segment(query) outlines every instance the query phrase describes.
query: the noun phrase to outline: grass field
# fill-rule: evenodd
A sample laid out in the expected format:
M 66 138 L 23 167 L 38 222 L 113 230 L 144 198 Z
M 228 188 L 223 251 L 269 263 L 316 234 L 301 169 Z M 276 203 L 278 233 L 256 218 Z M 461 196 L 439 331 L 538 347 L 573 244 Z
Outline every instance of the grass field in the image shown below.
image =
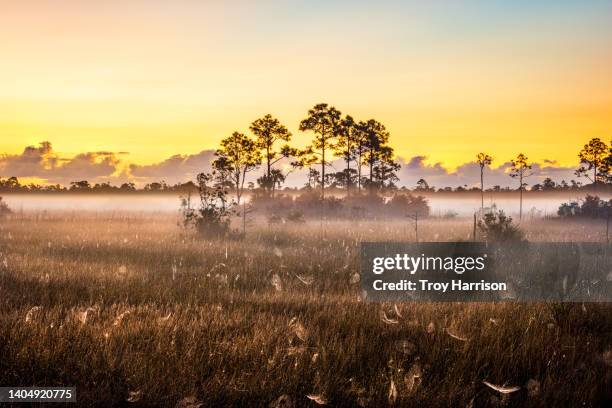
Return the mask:
M 359 297 L 357 249 L 360 241 L 414 240 L 414 230 L 407 222 L 310 222 L 304 225 L 253 225 L 243 241 L 201 241 L 178 226 L 176 216 L 129 213 L 52 213 L 23 214 L 0 222 L 0 385 L 25 386 L 76 386 L 79 405 L 91 406 L 190 406 L 315 406 L 323 403 L 332 406 L 602 406 L 612 398 L 612 306 L 608 305 L 572 305 L 562 321 L 554 320 L 551 306 L 540 304 L 363 303 Z M 523 225 L 530 241 L 605 241 L 605 225 L 534 221 Z M 421 241 L 469 240 L 473 228 L 470 219 L 443 220 L 429 219 L 418 225 Z M 502 386 L 521 386 L 518 392 L 503 394 L 485 385 L 483 381 Z M 392 325 L 380 318 L 383 312 L 398 322 Z

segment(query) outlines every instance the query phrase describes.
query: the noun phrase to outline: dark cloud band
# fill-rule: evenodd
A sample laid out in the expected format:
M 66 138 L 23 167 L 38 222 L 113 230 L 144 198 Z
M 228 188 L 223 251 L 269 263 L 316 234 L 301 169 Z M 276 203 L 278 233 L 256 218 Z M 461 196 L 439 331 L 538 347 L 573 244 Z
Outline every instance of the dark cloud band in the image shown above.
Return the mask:
M 127 181 L 134 181 L 140 184 L 163 180 L 170 184 L 181 183 L 192 180 L 201 172 L 210 172 L 215 150 L 204 150 L 199 153 L 190 155 L 174 155 L 161 162 L 147 165 L 129 164 L 120 159 L 128 152 L 101 151 L 81 153 L 69 158 L 62 157 L 53 148 L 51 142 L 43 142 L 36 146 L 27 146 L 21 154 L 0 156 L 0 177 L 31 177 L 41 179 L 48 183 L 68 184 L 76 180 L 87 180 L 93 183 L 100 182 L 120 183 Z M 426 179 L 430 186 L 440 187 L 475 186 L 479 185 L 480 171 L 478 164 L 473 162 L 463 164 L 452 171 L 447 169 L 440 162 L 429 164 L 426 156 L 418 155 L 407 159 L 398 158 L 401 168 L 398 174 L 400 186 L 414 187 L 419 179 Z M 533 175 L 529 180 L 531 185 L 537 183 L 548 177 L 557 182 L 564 180 L 568 181 L 574 178 L 574 167 L 564 167 L 551 160 L 546 160 L 541 164 L 537 163 L 533 164 Z M 500 186 L 513 186 L 515 181 L 508 176 L 509 161 L 485 170 L 485 187 Z M 305 170 L 291 173 L 286 184 L 294 187 L 303 185 L 306 181 Z M 342 169 L 344 164 L 339 160 L 331 164 L 333 168 Z

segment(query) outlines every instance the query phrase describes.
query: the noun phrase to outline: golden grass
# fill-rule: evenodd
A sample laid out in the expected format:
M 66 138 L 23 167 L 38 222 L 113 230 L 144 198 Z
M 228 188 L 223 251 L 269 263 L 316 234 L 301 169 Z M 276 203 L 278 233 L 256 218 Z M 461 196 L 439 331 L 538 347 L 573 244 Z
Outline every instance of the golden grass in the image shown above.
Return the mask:
M 166 215 L 83 213 L 26 214 L 0 223 L 0 385 L 76 386 L 80 405 L 108 406 L 121 404 L 171 406 L 182 400 L 209 406 L 266 406 L 277 403 L 313 406 L 323 403 L 334 406 L 492 406 L 599 406 L 610 398 L 610 350 L 612 346 L 612 320 L 610 305 L 575 305 L 564 322 L 555 322 L 548 307 L 539 304 L 441 303 L 366 304 L 359 300 L 359 283 L 353 278 L 358 269 L 358 243 L 363 240 L 413 240 L 410 222 L 328 222 L 322 227 L 316 220 L 305 225 L 254 226 L 244 241 L 200 241 L 177 226 L 176 219 Z M 530 240 L 599 241 L 605 238 L 605 226 L 538 221 L 523 225 Z M 469 219 L 445 220 L 430 219 L 418 226 L 421 239 L 431 241 L 470 239 L 472 227 Z M 521 389 L 508 393 L 497 391 L 483 382 L 503 390 Z

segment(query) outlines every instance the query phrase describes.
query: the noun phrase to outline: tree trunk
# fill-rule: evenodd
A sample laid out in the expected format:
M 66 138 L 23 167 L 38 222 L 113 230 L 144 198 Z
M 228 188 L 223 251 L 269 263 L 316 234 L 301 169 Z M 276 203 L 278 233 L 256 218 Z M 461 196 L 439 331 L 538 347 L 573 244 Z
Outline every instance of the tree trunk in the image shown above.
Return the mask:
M 324 192 L 325 184 L 325 141 L 323 141 L 322 152 L 322 165 L 321 180 L 321 184 L 322 200 L 326 199 L 325 198 Z
M 267 171 L 267 183 L 271 183 L 271 169 L 270 150 L 270 146 L 268 143 L 266 146 L 266 151 Z M 274 189 L 269 185 L 264 188 L 268 189 L 268 193 L 273 199 L 274 195 Z
M 483 210 L 484 206 L 484 194 L 483 175 L 483 168 L 482 165 L 480 170 L 481 188 L 481 211 Z
M 321 190 L 322 194 L 321 197 L 324 202 L 325 196 L 324 197 L 325 179 L 325 156 L 326 138 L 325 127 L 323 124 L 321 134 L 322 161 L 321 166 L 322 164 L 321 179 Z
M 346 178 L 347 190 L 347 198 L 350 194 L 350 159 L 349 157 L 346 161 L 347 166 L 346 169 L 346 174 L 347 180 Z
M 521 172 L 519 179 L 520 181 L 520 200 L 519 217 L 519 221 L 523 220 L 522 219 L 522 212 L 523 188 L 523 176 Z
M 361 175 L 362 159 L 362 155 L 360 150 L 358 157 L 358 170 L 357 168 L 358 174 L 358 191 L 360 194 L 361 190 Z
M 373 183 L 373 162 L 374 161 L 370 160 L 369 165 L 369 188 L 371 192 L 373 188 L 372 181 Z
M 239 174 L 237 178 L 236 176 L 235 184 L 236 184 L 235 188 L 236 192 L 237 203 L 240 204 L 240 186 L 239 181 L 240 183 L 240 177 Z

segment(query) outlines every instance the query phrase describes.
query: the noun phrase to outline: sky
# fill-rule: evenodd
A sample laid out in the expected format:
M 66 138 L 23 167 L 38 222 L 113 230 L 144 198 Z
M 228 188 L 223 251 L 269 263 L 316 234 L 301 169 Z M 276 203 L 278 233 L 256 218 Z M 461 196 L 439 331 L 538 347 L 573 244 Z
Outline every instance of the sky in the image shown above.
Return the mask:
M 376 118 L 391 131 L 391 143 L 404 163 L 417 163 L 424 168 L 441 168 L 449 175 L 471 162 L 479 150 L 494 155 L 497 169 L 521 151 L 538 164 L 555 170 L 576 168 L 578 149 L 592 137 L 612 138 L 612 1 L 570 1 L 376 1 L 237 1 L 197 0 L 19 1 L 0 0 L 0 154 L 0 178 L 18 170 L 22 177 L 61 182 L 84 175 L 113 179 L 164 177 L 163 168 L 169 173 L 216 147 L 219 141 L 236 130 L 247 132 L 251 121 L 268 113 L 275 115 L 293 132 L 296 146 L 305 146 L 313 135 L 297 131 L 299 122 L 315 103 L 326 102 L 358 119 Z M 35 161 L 39 142 L 52 142 L 52 155 L 48 150 L 31 170 L 21 162 Z M 187 171 L 171 177 L 192 177 Z

